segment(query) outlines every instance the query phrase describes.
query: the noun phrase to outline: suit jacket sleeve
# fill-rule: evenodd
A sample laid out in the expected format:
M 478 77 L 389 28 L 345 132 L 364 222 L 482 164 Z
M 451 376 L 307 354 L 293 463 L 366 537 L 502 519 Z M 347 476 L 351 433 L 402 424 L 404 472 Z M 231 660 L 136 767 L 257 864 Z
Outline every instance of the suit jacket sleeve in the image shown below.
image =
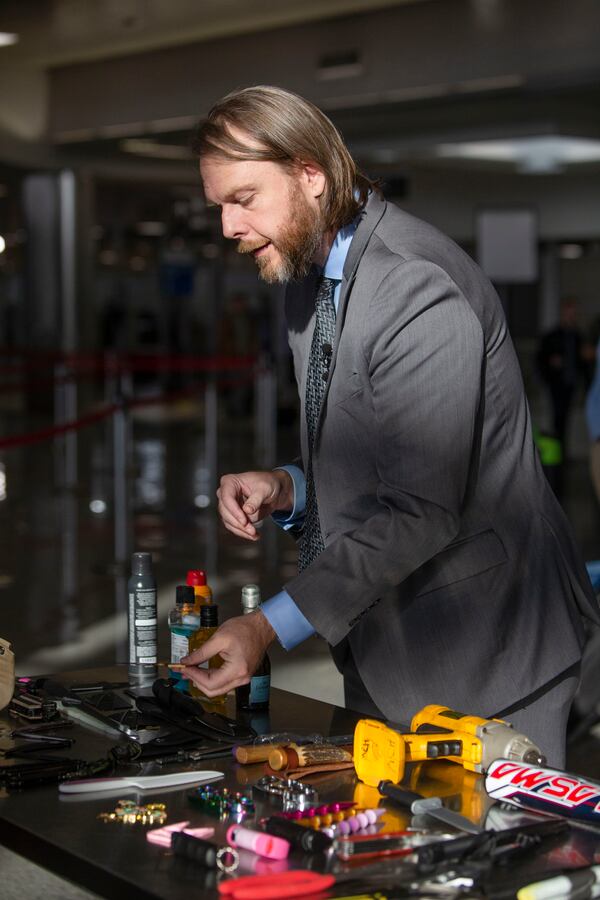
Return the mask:
M 420 259 L 399 262 L 375 289 L 365 313 L 362 349 L 366 362 L 374 428 L 369 442 L 377 472 L 376 510 L 355 528 L 336 537 L 309 568 L 286 584 L 285 588 L 315 629 L 334 645 L 344 638 L 360 618 L 389 590 L 402 584 L 411 574 L 448 545 L 458 533 L 461 509 L 477 471 L 479 412 L 482 380 L 485 370 L 484 338 L 480 322 L 454 281 L 437 265 Z M 356 474 L 360 479 L 360 461 L 356 461 Z

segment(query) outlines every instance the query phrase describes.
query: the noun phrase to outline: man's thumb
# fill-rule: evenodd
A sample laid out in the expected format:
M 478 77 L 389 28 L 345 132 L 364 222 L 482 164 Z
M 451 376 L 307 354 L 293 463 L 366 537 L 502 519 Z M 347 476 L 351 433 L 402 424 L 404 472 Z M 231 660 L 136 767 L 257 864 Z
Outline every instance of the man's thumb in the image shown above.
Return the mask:
M 246 514 L 251 515 L 258 511 L 264 502 L 265 498 L 262 491 L 258 491 L 256 490 L 247 498 L 242 509 Z

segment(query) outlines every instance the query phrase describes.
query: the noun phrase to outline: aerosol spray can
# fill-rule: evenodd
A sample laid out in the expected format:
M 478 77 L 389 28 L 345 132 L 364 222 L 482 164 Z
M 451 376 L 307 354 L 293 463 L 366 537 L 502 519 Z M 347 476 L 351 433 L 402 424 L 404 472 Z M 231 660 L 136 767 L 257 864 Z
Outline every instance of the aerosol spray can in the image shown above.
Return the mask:
M 156 583 L 152 569 L 152 555 L 146 552 L 139 552 L 132 555 L 132 573 L 128 583 L 129 681 L 137 685 L 150 683 L 158 677 L 157 660 L 157 596 Z

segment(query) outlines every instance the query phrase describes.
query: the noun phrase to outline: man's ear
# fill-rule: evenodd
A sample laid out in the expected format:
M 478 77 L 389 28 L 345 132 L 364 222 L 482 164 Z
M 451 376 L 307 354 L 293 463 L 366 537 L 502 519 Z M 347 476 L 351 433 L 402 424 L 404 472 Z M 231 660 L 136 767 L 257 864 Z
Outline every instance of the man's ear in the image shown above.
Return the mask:
M 327 182 L 326 177 L 322 169 L 316 164 L 310 161 L 302 161 L 299 163 L 300 175 L 310 193 L 315 199 L 319 199 L 325 192 Z

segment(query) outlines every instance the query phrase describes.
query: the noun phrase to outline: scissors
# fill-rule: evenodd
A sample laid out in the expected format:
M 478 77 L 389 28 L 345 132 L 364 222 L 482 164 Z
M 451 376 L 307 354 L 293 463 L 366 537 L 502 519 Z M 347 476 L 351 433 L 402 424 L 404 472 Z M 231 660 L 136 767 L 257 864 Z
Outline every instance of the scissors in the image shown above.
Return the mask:
M 264 875 L 245 876 L 221 882 L 218 887 L 219 894 L 232 900 L 276 900 L 317 894 L 330 888 L 336 883 L 336 878 L 332 875 L 302 870 L 288 870 L 287 872 Z

